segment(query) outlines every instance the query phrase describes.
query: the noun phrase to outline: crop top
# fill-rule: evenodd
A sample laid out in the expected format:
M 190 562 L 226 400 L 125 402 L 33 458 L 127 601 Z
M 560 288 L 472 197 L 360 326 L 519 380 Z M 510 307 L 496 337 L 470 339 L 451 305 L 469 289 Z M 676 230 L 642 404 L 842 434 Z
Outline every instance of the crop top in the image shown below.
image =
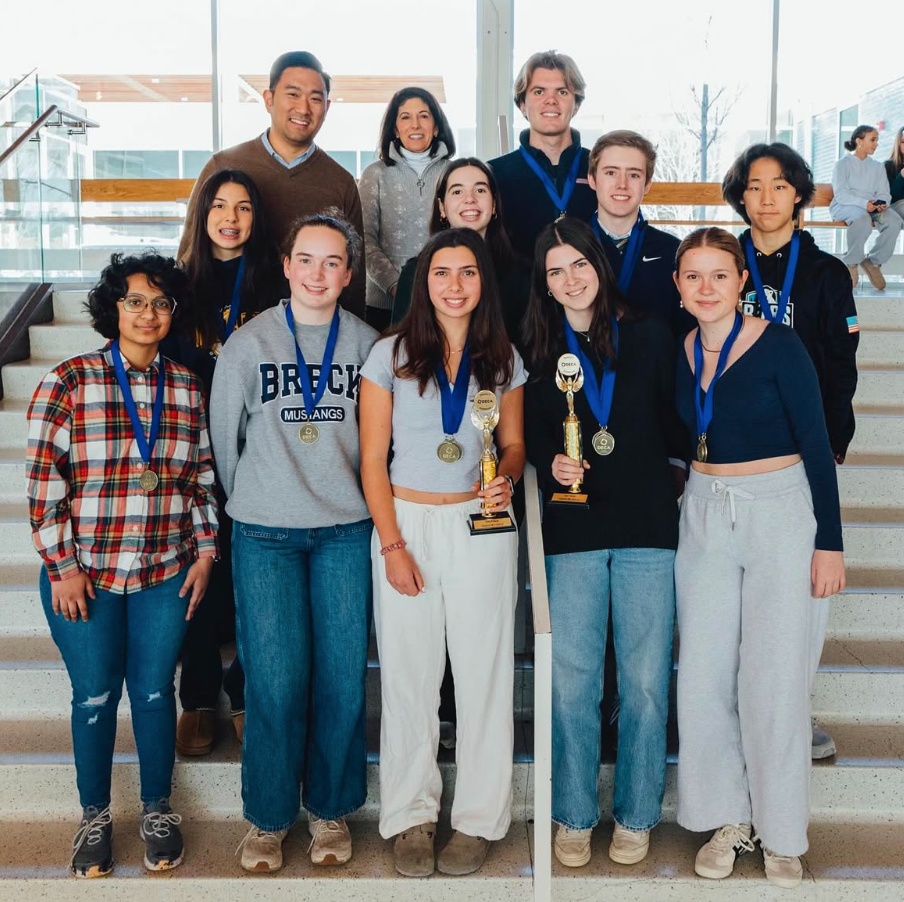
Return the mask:
M 482 432 L 471 424 L 470 416 L 474 399 L 479 387 L 472 373 L 464 415 L 456 439 L 463 449 L 461 460 L 451 464 L 445 463 L 438 458 L 437 449 L 444 439 L 439 389 L 432 380 L 426 387 L 423 396 L 419 394 L 417 380 L 398 377 L 393 370 L 393 351 L 396 335 L 376 341 L 360 372 L 360 376 L 393 393 L 392 432 L 392 457 L 389 473 L 392 485 L 419 491 L 445 493 L 469 493 L 478 478 L 478 461 L 483 452 Z M 511 383 L 496 390 L 497 397 L 526 383 L 526 375 L 520 355 L 513 347 L 514 362 Z M 407 359 L 403 346 L 399 354 L 398 366 L 403 366 Z
M 802 457 L 810 486 L 817 527 L 815 547 L 822 550 L 843 550 L 837 475 L 826 428 L 818 380 L 811 360 L 797 334 L 784 325 L 770 323 L 756 342 L 726 370 L 713 389 L 713 417 L 707 432 L 708 464 L 730 464 L 795 454 Z M 683 347 L 678 352 L 676 382 L 676 404 L 678 412 L 692 439 L 688 457 L 694 460 L 697 441 L 697 430 L 694 400 L 695 379 Z

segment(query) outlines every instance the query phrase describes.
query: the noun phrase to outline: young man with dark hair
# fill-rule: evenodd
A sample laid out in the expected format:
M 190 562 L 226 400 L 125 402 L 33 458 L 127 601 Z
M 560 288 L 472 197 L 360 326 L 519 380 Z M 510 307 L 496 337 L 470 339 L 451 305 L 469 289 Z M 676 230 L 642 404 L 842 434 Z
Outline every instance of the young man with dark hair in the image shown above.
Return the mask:
M 360 199 L 354 178 L 314 143 L 329 108 L 330 78 L 314 55 L 306 51 L 293 51 L 281 55 L 271 67 L 269 85 L 262 95 L 271 119 L 270 127 L 259 137 L 214 154 L 198 175 L 188 206 L 185 223 L 193 222 L 192 215 L 201 187 L 210 175 L 222 169 L 236 169 L 245 172 L 256 184 L 263 202 L 269 233 L 280 245 L 294 220 L 301 215 L 320 212 L 329 207 L 337 207 L 363 236 L 363 220 Z M 364 275 L 362 267 L 342 296 L 342 305 L 363 319 L 365 312 Z M 184 262 L 191 244 L 190 228 L 186 225 L 179 247 L 178 259 Z
M 679 238 L 647 224 L 640 209 L 641 202 L 651 186 L 657 154 L 651 142 L 632 130 L 616 130 L 600 136 L 589 155 L 588 183 L 596 193 L 597 208 L 589 220 L 617 277 L 620 290 L 630 305 L 650 311 L 667 321 L 676 335 L 686 334 L 694 325 L 694 319 L 681 309 L 679 296 L 672 276 Z
M 795 229 L 795 219 L 814 197 L 815 186 L 809 165 L 796 151 L 782 143 L 752 145 L 734 161 L 721 184 L 724 200 L 751 226 L 739 237 L 747 259 L 749 275 L 741 297 L 743 313 L 788 325 L 797 332 L 808 351 L 818 375 L 830 444 L 836 463 L 842 465 L 856 428 L 852 402 L 857 383 L 856 352 L 859 340 L 859 328 L 850 277 L 844 262 L 818 248 L 809 232 Z M 813 674 L 819 665 L 828 617 L 828 601 L 813 603 L 821 605 L 820 615 L 815 618 L 810 653 Z M 814 726 L 812 756 L 817 760 L 835 755 L 835 745 L 830 735 Z
M 529 128 L 520 133 L 520 146 L 515 150 L 490 162 L 498 181 L 505 218 L 504 223 L 516 251 L 528 260 L 532 260 L 536 238 L 544 226 L 565 214 L 587 220 L 595 207 L 595 198 L 587 180 L 588 151 L 581 147 L 579 132 L 569 126 L 584 100 L 585 81 L 572 58 L 551 50 L 533 54 L 521 68 L 514 85 L 514 102 L 529 122 Z

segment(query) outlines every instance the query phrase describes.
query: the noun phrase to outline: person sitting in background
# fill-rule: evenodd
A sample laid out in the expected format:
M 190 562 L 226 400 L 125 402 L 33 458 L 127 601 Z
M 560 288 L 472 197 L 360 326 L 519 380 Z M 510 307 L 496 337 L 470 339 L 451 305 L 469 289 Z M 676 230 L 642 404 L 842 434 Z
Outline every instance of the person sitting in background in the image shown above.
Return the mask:
M 896 133 L 890 157 L 884 164 L 889 183 L 891 202 L 891 207 L 904 221 L 904 126 Z
M 389 325 L 393 298 L 402 265 L 418 253 L 427 239 L 430 208 L 435 186 L 446 163 L 455 154 L 455 142 L 452 130 L 437 100 L 430 92 L 418 87 L 408 87 L 397 92 L 389 102 L 381 126 L 379 159 L 363 170 L 358 187 L 361 198 L 366 249 L 367 295 L 367 321 L 381 332 Z
M 429 226 L 431 236 L 449 228 L 463 228 L 475 231 L 486 241 L 501 300 L 503 320 L 510 340 L 516 343 L 530 293 L 530 275 L 528 267 L 516 257 L 504 225 L 501 196 L 493 170 L 485 162 L 468 156 L 449 163 L 436 186 Z M 403 266 L 393 304 L 392 321 L 397 324 L 408 312 L 417 258 L 413 257 Z
M 184 853 L 179 816 L 170 808 L 176 721 L 174 674 L 187 625 L 204 596 L 217 552 L 217 506 L 204 396 L 198 377 L 159 353 L 160 342 L 184 314 L 189 282 L 173 260 L 152 253 L 139 257 L 114 255 L 87 299 L 93 326 L 109 343 L 101 350 L 75 356 L 56 366 L 39 384 L 28 411 L 29 437 L 26 463 L 30 517 L 34 543 L 42 558 L 40 596 L 53 638 L 63 657 L 72 687 L 72 739 L 82 818 L 73 842 L 70 870 L 76 877 L 103 877 L 113 869 L 111 781 L 118 706 L 126 680 L 140 768 L 140 835 L 145 844 L 144 865 L 149 870 L 166 870 L 182 864 Z
M 835 164 L 832 179 L 834 195 L 830 208 L 832 218 L 846 221 L 848 250 L 842 259 L 848 267 L 855 288 L 859 280 L 858 266 L 863 268 L 875 289 L 884 290 L 887 284 L 880 267 L 892 256 L 897 238 L 904 222 L 898 212 L 888 209 L 890 198 L 888 180 L 881 164 L 871 158 L 878 146 L 878 132 L 873 126 L 858 125 L 843 146 L 850 152 Z M 868 257 L 865 253 L 865 245 L 875 222 L 880 234 Z

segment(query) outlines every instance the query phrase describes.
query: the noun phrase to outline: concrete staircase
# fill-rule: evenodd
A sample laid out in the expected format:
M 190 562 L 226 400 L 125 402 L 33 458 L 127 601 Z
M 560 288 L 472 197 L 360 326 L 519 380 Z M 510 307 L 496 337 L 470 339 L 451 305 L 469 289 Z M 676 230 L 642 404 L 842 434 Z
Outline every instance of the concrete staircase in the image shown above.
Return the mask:
M 293 829 L 285 848 L 286 868 L 276 876 L 254 877 L 242 873 L 233 852 L 244 834 L 240 795 L 240 751 L 225 714 L 220 725 L 223 740 L 210 758 L 177 762 L 173 804 L 185 816 L 186 862 L 176 873 L 149 876 L 141 866 L 137 833 L 137 760 L 126 703 L 122 704 L 113 777 L 117 867 L 111 878 L 89 883 L 66 878 L 68 850 L 78 813 L 68 722 L 70 696 L 67 678 L 41 612 L 36 582 L 39 563 L 31 544 L 24 490 L 25 411 L 36 383 L 60 359 L 101 345 L 82 313 L 83 292 L 61 291 L 54 296 L 54 322 L 31 328 L 32 360 L 3 367 L 4 400 L 0 401 L 0 900 L 197 900 L 370 899 L 528 900 L 532 893 L 532 672 L 522 660 L 516 684 L 517 727 L 513 825 L 506 840 L 494 845 L 485 868 L 473 878 L 434 877 L 428 881 L 409 881 L 394 872 L 390 845 L 377 834 L 378 668 L 371 668 L 370 776 L 368 802 L 352 824 L 356 857 L 344 869 L 312 869 L 306 854 L 308 840 L 302 824 Z M 828 640 L 817 684 L 814 713 L 836 738 L 838 756 L 813 768 L 811 846 L 798 899 L 900 901 L 904 896 L 904 530 L 904 285 L 893 282 L 881 296 L 867 288 L 857 300 L 862 326 L 857 434 L 847 463 L 838 471 L 844 514 L 849 589 L 834 600 Z M 693 875 L 693 857 L 703 838 L 675 825 L 674 746 L 663 823 L 654 833 L 650 858 L 632 869 L 612 864 L 606 854 L 612 822 L 597 829 L 592 864 L 573 873 L 554 864 L 554 900 L 616 899 L 637 902 L 705 899 L 758 900 L 782 896 L 764 881 L 760 854 L 742 857 L 733 878 L 714 884 Z M 612 765 L 602 764 L 604 813 L 611 798 Z M 447 786 L 455 773 L 451 754 L 441 763 Z M 440 827 L 441 843 L 450 830 L 447 822 Z

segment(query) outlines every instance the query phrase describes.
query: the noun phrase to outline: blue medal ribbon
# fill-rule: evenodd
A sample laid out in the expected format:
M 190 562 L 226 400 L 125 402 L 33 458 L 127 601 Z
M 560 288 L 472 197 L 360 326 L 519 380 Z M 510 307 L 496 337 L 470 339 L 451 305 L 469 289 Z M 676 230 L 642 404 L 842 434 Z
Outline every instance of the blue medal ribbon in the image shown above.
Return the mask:
M 745 250 L 749 270 L 754 283 L 762 316 L 769 322 L 783 324 L 790 298 L 791 291 L 797 266 L 800 248 L 800 234 L 796 229 L 792 236 L 788 263 L 782 286 L 776 314 L 774 314 L 768 301 L 756 259 L 756 252 L 750 235 L 745 241 Z
M 314 411 L 324 394 L 329 378 L 329 374 L 333 359 L 338 336 L 340 315 L 338 304 L 335 309 L 327 339 L 323 357 L 316 384 L 313 388 L 307 365 L 295 335 L 295 324 L 290 302 L 286 304 L 285 313 L 286 321 L 295 346 L 297 367 L 303 395 L 304 405 L 309 420 L 312 416 Z
M 564 321 L 564 328 L 566 343 L 570 352 L 576 355 L 580 361 L 584 372 L 585 394 L 592 413 L 602 429 L 607 429 L 613 399 L 616 376 L 616 372 L 609 357 L 605 358 L 601 382 L 598 383 L 595 371 L 591 360 L 581 347 L 574 331 L 566 317 Z M 619 329 L 616 317 L 611 317 L 611 323 L 614 349 L 617 355 L 619 343 Z
M 134 401 L 123 361 L 118 338 L 112 342 L 111 349 L 114 367 L 117 379 L 143 463 L 149 466 L 157 438 L 163 407 L 165 373 L 163 356 L 159 354 L 159 366 L 155 399 L 149 433 L 146 435 Z
M 695 392 L 694 396 L 698 437 L 705 436 L 713 416 L 713 404 L 714 388 L 717 382 L 724 372 L 731 349 L 743 325 L 743 316 L 740 312 L 736 312 L 733 326 L 720 352 L 715 372 L 701 404 L 703 361 L 703 350 L 699 326 L 694 342 L 695 382 Z
M 560 217 L 566 215 L 568 203 L 574 191 L 577 181 L 577 177 L 581 161 L 581 148 L 576 148 L 575 156 L 568 173 L 562 194 L 560 195 L 553 180 L 540 164 L 524 146 L 520 144 L 519 149 L 526 163 L 540 180 L 544 186 L 546 192 L 559 212 Z
M 445 368 L 441 363 L 436 366 L 436 376 L 440 392 L 443 432 L 446 437 L 453 437 L 459 429 L 465 412 L 470 376 L 470 361 L 468 345 L 466 341 L 453 387 L 451 389 Z
M 646 227 L 645 220 L 640 209 L 638 209 L 637 219 L 632 229 L 622 260 L 622 264 L 617 283 L 620 292 L 624 295 L 629 288 L 637 262 L 640 256 L 643 242 L 643 234 Z M 591 225 L 600 242 L 607 239 L 611 241 L 608 235 L 605 236 L 598 220 L 598 213 L 595 212 L 591 219 Z
M 225 344 L 228 339 L 235 330 L 239 315 L 241 299 L 240 294 L 241 287 L 244 276 L 246 257 L 242 254 L 238 268 L 233 289 L 228 320 L 224 325 L 221 334 L 222 343 Z

